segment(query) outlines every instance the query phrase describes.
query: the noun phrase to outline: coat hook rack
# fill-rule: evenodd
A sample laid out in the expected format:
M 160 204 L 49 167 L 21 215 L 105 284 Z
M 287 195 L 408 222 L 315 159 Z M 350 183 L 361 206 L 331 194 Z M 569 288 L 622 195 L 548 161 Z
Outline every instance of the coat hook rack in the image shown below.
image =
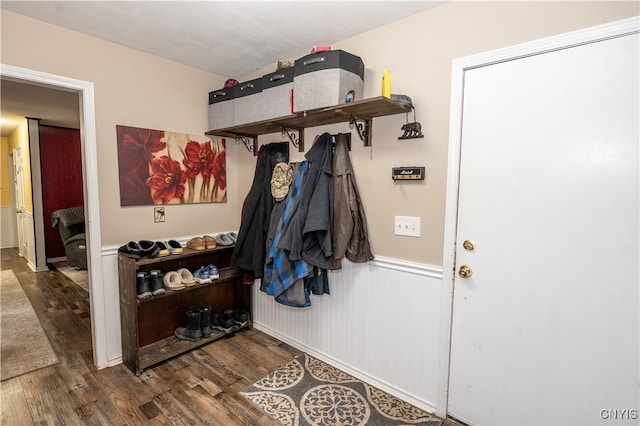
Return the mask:
M 282 137 L 287 136 L 291 142 L 298 150 L 298 152 L 304 152 L 304 131 L 300 129 L 289 129 L 285 127 L 281 127 L 281 133 Z M 295 134 L 297 132 L 298 137 L 296 139 Z

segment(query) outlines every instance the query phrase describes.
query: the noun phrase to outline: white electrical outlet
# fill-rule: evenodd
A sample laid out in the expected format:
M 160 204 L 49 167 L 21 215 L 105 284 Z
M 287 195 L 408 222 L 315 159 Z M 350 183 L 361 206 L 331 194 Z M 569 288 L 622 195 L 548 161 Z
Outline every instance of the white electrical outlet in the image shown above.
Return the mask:
M 420 217 L 396 216 L 395 217 L 394 234 L 397 235 L 415 237 L 420 237 Z

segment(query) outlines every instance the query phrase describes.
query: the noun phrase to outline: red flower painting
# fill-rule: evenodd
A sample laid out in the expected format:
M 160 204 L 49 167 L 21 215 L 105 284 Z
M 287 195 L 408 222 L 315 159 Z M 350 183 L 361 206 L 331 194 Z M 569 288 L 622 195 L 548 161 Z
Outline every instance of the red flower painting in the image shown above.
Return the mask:
M 214 141 L 205 136 L 196 136 L 158 130 L 144 129 L 117 125 L 117 132 L 121 206 L 175 204 L 215 202 L 226 202 L 226 160 L 224 140 Z

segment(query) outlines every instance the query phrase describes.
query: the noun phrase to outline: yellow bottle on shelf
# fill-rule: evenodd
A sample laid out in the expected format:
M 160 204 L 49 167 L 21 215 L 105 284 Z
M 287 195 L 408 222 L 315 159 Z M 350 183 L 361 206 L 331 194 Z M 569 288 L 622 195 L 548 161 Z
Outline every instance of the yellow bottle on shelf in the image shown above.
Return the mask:
M 386 68 L 383 72 L 382 83 L 382 96 L 387 97 L 385 98 L 390 98 L 391 94 L 391 81 L 390 70 Z

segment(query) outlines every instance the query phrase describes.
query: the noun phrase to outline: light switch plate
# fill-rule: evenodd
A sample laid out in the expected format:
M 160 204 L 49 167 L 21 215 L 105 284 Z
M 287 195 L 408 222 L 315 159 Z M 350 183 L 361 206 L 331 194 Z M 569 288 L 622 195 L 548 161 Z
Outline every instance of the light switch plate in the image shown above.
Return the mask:
M 420 217 L 399 216 L 395 216 L 394 235 L 415 237 L 420 237 Z

